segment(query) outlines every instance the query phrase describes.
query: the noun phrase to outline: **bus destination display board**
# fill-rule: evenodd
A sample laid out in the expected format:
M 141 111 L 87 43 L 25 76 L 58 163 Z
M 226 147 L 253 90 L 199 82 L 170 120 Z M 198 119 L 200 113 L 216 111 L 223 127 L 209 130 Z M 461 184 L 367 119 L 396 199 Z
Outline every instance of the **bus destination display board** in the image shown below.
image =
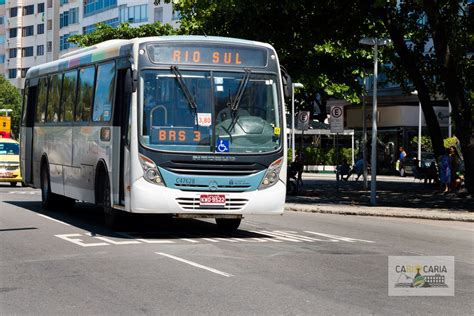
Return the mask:
M 233 46 L 187 45 L 174 44 L 160 45 L 149 45 L 147 49 L 152 62 L 163 64 L 176 64 L 199 65 L 219 65 L 245 67 L 265 67 L 267 64 L 267 50 L 263 48 L 254 48 L 239 46 Z

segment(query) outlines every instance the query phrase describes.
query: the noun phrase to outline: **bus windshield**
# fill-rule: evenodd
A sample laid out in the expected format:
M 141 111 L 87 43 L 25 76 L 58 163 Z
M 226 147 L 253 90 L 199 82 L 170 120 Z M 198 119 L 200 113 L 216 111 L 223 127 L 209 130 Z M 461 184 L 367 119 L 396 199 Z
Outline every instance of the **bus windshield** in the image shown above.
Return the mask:
M 141 107 L 140 141 L 144 145 L 155 150 L 198 152 L 235 153 L 261 153 L 275 151 L 281 146 L 281 119 L 278 107 L 277 81 L 275 75 L 253 73 L 248 70 L 244 72 L 220 72 L 177 70 L 175 66 L 169 70 L 142 70 L 141 75 L 140 103 Z

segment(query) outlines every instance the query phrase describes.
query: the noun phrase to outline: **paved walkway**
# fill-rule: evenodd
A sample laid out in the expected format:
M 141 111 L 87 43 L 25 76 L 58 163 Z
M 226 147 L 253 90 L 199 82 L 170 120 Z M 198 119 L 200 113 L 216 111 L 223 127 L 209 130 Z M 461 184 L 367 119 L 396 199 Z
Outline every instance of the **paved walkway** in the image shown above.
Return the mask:
M 368 191 L 364 190 L 362 178 L 357 181 L 340 181 L 338 188 L 335 174 L 316 174 L 304 173 L 303 178 L 304 184 L 300 189 L 298 196 L 287 196 L 286 211 L 301 211 L 349 215 L 382 216 L 464 221 L 474 222 L 474 197 L 466 195 L 442 194 L 440 189 L 437 185 L 414 181 L 413 177 L 402 178 L 397 176 L 377 176 L 377 206 L 370 206 L 370 180 L 368 184 Z

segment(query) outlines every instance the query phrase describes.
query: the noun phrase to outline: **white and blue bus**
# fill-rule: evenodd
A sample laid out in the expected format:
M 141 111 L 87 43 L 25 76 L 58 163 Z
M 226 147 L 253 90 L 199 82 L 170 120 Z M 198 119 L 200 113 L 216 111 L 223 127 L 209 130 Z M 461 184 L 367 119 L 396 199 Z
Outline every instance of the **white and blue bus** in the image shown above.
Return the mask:
M 59 60 L 33 67 L 27 73 L 24 94 L 21 130 L 21 172 L 27 185 L 41 189 L 43 207 L 68 206 L 78 200 L 103 206 L 106 225 L 115 226 L 123 212 L 157 214 L 169 214 L 176 217 L 197 218 L 215 218 L 218 226 L 224 229 L 236 229 L 246 214 L 279 214 L 283 212 L 286 190 L 286 151 L 284 97 L 289 78 L 282 76 L 276 52 L 270 45 L 258 42 L 226 38 L 193 36 L 172 36 L 109 41 L 68 54 Z

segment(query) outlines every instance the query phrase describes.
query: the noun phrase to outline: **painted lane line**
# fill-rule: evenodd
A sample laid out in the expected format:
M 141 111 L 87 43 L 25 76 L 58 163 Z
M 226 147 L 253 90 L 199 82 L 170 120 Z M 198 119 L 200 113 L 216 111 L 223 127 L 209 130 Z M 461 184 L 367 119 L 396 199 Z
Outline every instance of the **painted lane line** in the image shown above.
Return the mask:
M 111 244 L 100 242 L 102 243 L 84 243 L 82 239 L 78 238 L 72 238 L 75 237 L 81 237 L 84 235 L 80 234 L 76 234 L 70 234 L 54 235 L 57 237 L 83 247 L 88 247 L 103 246 L 107 246 Z
M 303 241 L 294 238 L 290 238 L 281 236 L 277 234 L 273 233 L 269 231 L 261 231 L 260 234 L 266 235 L 279 239 L 286 241 L 295 242 L 301 242 Z M 257 233 L 256 231 L 255 233 Z
M 37 213 L 38 216 L 48 219 L 52 221 L 54 221 L 62 224 L 68 226 L 72 226 L 68 224 L 63 222 L 50 217 L 42 214 Z
M 164 253 L 158 252 L 154 252 L 157 254 L 163 256 L 182 262 L 198 268 L 200 268 L 211 272 L 217 274 L 227 277 L 233 277 L 234 275 L 224 272 L 220 271 L 216 269 L 199 264 L 191 261 L 174 256 Z
M 92 237 L 106 242 L 115 245 L 120 245 L 137 244 L 141 244 L 141 242 L 137 240 L 120 241 L 116 241 L 102 236 L 97 235 L 93 235 L 90 233 L 86 234 Z
M 295 234 L 292 234 L 286 231 L 273 231 L 273 233 L 284 237 L 292 238 L 303 241 L 310 242 L 319 241 L 321 241 L 315 238 L 303 236 Z
M 201 239 L 215 243 L 218 243 L 219 241 L 214 239 L 208 238 L 201 238 Z
M 151 244 L 172 244 L 176 242 L 170 240 L 152 239 L 138 239 L 137 237 L 136 241 L 137 240 L 144 243 Z
M 348 237 L 339 236 L 335 235 L 327 234 L 323 233 L 319 233 L 310 231 L 304 231 L 307 233 L 320 236 L 326 237 L 337 242 L 337 241 L 354 242 L 361 241 L 359 242 L 371 243 L 375 243 L 375 241 L 366 240 Z

